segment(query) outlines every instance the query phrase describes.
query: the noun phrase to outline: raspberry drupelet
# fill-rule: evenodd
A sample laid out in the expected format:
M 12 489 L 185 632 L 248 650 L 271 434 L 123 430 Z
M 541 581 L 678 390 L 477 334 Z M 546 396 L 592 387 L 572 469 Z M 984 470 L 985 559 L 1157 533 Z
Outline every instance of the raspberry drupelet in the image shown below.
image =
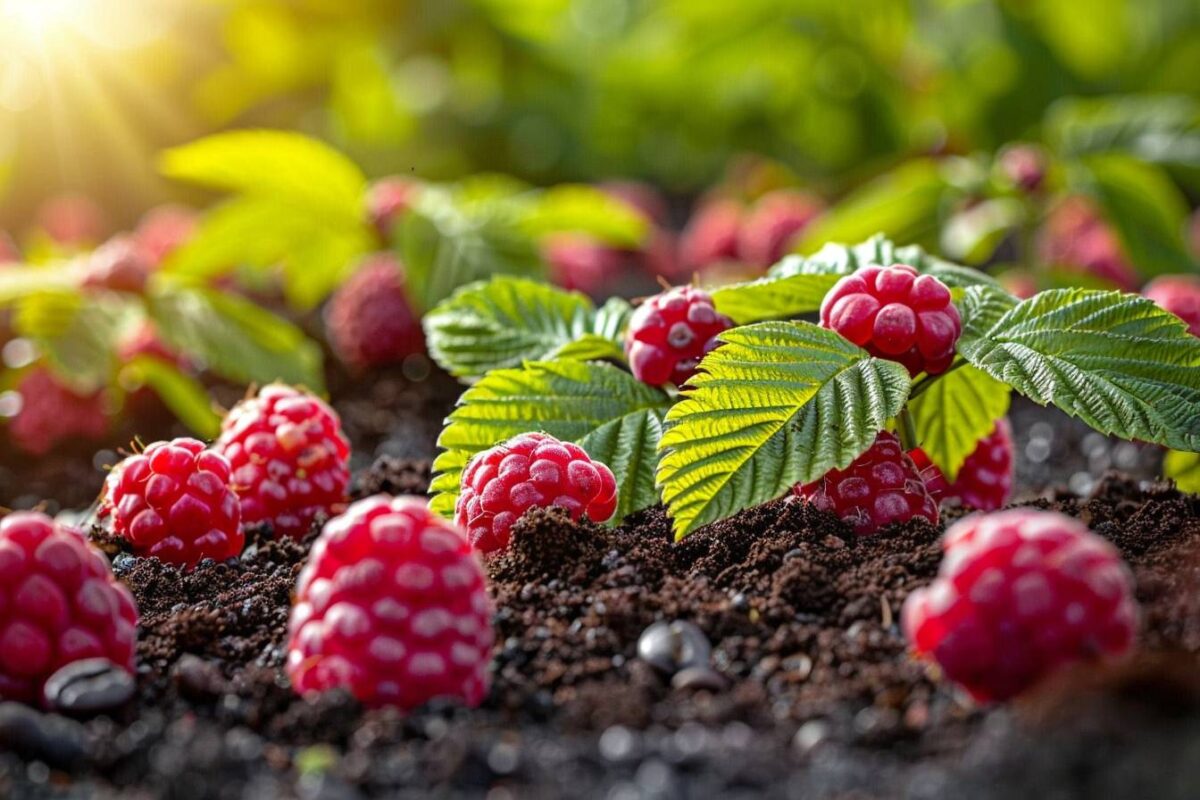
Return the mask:
M 707 292 L 691 286 L 680 286 L 647 299 L 632 315 L 626 335 L 625 349 L 633 375 L 648 385 L 660 386 L 671 383 L 682 387 L 694 374 L 701 359 L 719 345 L 718 335 L 734 326 L 732 320 L 716 311 L 711 297 Z
M 41 697 L 43 684 L 59 668 L 82 659 L 105 658 L 128 672 L 133 673 L 138 615 L 133 596 L 113 575 L 105 557 L 90 545 L 79 531 L 61 525 L 42 513 L 17 511 L 0 520 L 0 699 L 33 704 Z
M 343 686 L 368 707 L 393 706 L 408 710 L 436 697 L 457 698 L 473 708 L 485 698 L 489 683 L 488 665 L 494 636 L 491 626 L 492 609 L 481 564 L 462 530 L 431 513 L 420 499 L 377 496 L 359 501 L 325 525 L 300 576 L 289 624 L 287 672 L 297 693 L 308 694 Z
M 331 516 L 339 512 L 345 502 L 350 477 L 349 468 L 350 445 L 342 431 L 339 417 L 328 405 L 310 393 L 280 384 L 272 384 L 261 389 L 256 396 L 241 401 L 226 416 L 214 450 L 227 458 L 232 468 L 234 487 L 240 499 L 243 524 L 270 523 L 276 536 L 303 537 L 318 515 Z
M 910 265 L 897 264 L 887 267 L 867 266 L 839 280 L 826 295 L 820 309 L 821 326 L 834 330 L 853 343 L 865 348 L 873 355 L 902 363 L 914 376 L 924 371 L 931 375 L 946 371 L 955 356 L 955 346 L 962 330 L 961 319 L 951 300 L 950 289 L 934 276 L 920 274 Z
M 591 459 L 578 445 L 562 442 L 548 434 L 534 432 L 519 435 L 500 445 L 476 455 L 463 473 L 455 516 L 456 522 L 468 532 L 472 543 L 480 552 L 489 553 L 503 549 L 509 545 L 512 525 L 531 507 L 560 507 L 577 520 L 585 513 L 593 522 L 604 522 L 614 514 L 617 502 L 617 486 L 611 470 L 602 463 Z
M 909 453 L 920 471 L 930 492 L 939 503 L 953 499 L 959 500 L 965 508 L 983 511 L 994 511 L 1003 507 L 1011 496 L 1014 474 L 1014 448 L 1010 424 L 1007 419 L 1000 419 L 991 433 L 979 441 L 975 449 L 963 463 L 954 482 L 949 482 L 941 471 L 919 447 Z
M 929 587 L 912 592 L 903 606 L 902 625 L 913 651 L 936 661 L 945 674 L 981 702 L 1006 700 L 1025 690 L 1061 666 L 1074 662 L 1124 655 L 1133 647 L 1138 619 L 1132 577 L 1115 548 L 1077 520 L 1057 513 L 1026 509 L 969 516 L 949 528 L 943 539 L 944 557 L 937 577 Z

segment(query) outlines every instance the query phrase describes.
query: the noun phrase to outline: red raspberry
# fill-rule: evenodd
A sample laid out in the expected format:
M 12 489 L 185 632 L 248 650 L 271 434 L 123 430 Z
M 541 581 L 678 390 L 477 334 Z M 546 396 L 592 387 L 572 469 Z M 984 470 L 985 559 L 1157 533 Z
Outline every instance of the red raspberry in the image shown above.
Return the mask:
M 108 433 L 110 418 L 106 411 L 103 393 L 99 392 L 86 396 L 76 395 L 56 379 L 50 371 L 42 367 L 35 367 L 24 374 L 14 389 L 21 400 L 20 408 L 8 425 L 8 432 L 13 443 L 21 450 L 35 456 L 45 455 L 61 443 L 81 439 L 89 441 L 100 440 Z
M 1040 189 L 1045 180 L 1047 168 L 1046 154 L 1041 148 L 1031 144 L 1019 143 L 1004 148 L 997 156 L 996 165 L 1001 175 L 1008 183 L 1026 193 L 1033 193 Z
M 96 288 L 138 294 L 143 292 L 154 266 L 134 240 L 129 237 L 121 236 L 111 239 L 88 256 L 85 263 L 82 285 L 86 288 Z
M 777 262 L 790 251 L 790 247 L 801 233 L 823 211 L 823 204 L 815 195 L 793 190 L 778 190 L 763 196 L 746 217 L 738 232 L 737 254 L 743 262 L 759 267 L 767 267 Z
M 819 509 L 832 512 L 853 526 L 857 535 L 871 535 L 889 524 L 905 522 L 918 517 L 926 519 L 930 524 L 937 524 L 939 518 L 937 505 L 927 489 L 915 464 L 904 452 L 897 437 L 890 432 L 880 432 L 872 446 L 844 470 L 832 469 L 817 481 L 793 487 L 793 493 Z
M 648 299 L 633 313 L 626 336 L 625 349 L 634 376 L 649 385 L 660 386 L 670 382 L 681 387 L 693 376 L 702 357 L 719 345 L 717 335 L 733 327 L 733 321 L 715 311 L 711 295 L 690 285 L 674 288 Z
M 1133 580 L 1115 548 L 1080 522 L 1060 514 L 1028 509 L 1017 509 L 985 515 L 973 515 L 951 526 L 943 540 L 944 556 L 938 576 L 928 587 L 911 593 L 904 605 L 901 624 L 915 652 L 934 658 L 945 673 L 980 701 L 1003 701 L 1023 691 L 1060 666 L 1077 661 L 1124 654 L 1131 649 L 1136 633 L 1138 614 L 1133 591 Z
M 130 591 L 115 579 L 103 554 L 89 545 L 80 532 L 58 524 L 42 513 L 17 511 L 0 520 L 0 699 L 33 703 L 41 696 L 43 683 L 59 668 L 82 659 L 104 658 L 133 673 L 138 613 Z
M 326 524 L 300 576 L 289 626 L 287 672 L 297 693 L 306 694 L 344 686 L 368 707 L 395 706 L 408 710 L 436 697 L 454 697 L 474 708 L 488 692 L 490 653 L 494 637 L 484 571 L 463 532 L 431 513 L 420 499 L 377 496 L 354 503 L 345 513 Z
M 84 248 L 102 240 L 108 225 L 104 212 L 96 202 L 85 195 L 77 194 L 62 194 L 48 200 L 41 205 L 37 213 L 38 225 L 54 243 L 73 249 Z
M 743 216 L 743 209 L 740 204 L 729 200 L 718 200 L 705 203 L 694 213 L 681 234 L 680 255 L 683 266 L 687 269 L 698 270 L 716 262 L 737 260 L 738 254 L 738 238 Z
M 941 471 L 919 447 L 909 452 L 934 499 L 940 502 L 957 498 L 964 507 L 984 511 L 994 511 L 1003 507 L 1010 498 L 1013 484 L 1014 448 L 1010 424 L 1007 419 L 1000 419 L 991 433 L 979 441 L 975 449 L 964 462 L 955 481 L 950 483 Z
M 367 214 L 372 224 L 386 242 L 392 239 L 392 230 L 398 220 L 412 205 L 420 188 L 420 183 L 411 179 L 396 176 L 381 179 L 372 184 L 367 193 Z
M 273 384 L 262 388 L 256 396 L 242 401 L 231 410 L 222 423 L 222 433 L 213 448 L 227 459 L 232 466 L 234 486 L 240 498 L 242 519 L 245 524 L 271 523 L 276 536 L 303 537 L 319 515 L 331 516 L 340 512 L 345 501 L 349 482 L 349 443 L 342 431 L 339 417 L 327 404 L 311 394 L 288 386 Z
M 469 532 L 471 542 L 480 552 L 489 553 L 503 549 L 509 545 L 512 525 L 531 507 L 559 507 L 567 510 L 573 520 L 586 513 L 593 522 L 604 522 L 614 514 L 617 501 L 617 488 L 613 474 L 605 464 L 591 459 L 578 445 L 563 442 L 545 433 L 536 432 L 519 435 L 474 457 L 463 473 L 455 517 L 457 523 Z
M 21 252 L 11 237 L 7 232 L 0 230 L 0 265 L 21 262 L 22 258 Z
M 102 518 L 111 517 L 113 533 L 127 540 L 139 556 L 160 558 L 164 562 L 190 567 L 207 557 L 222 562 L 241 554 L 244 543 L 238 499 L 231 486 L 230 463 L 221 455 L 205 448 L 200 441 L 188 437 L 150 444 L 143 453 L 128 457 L 111 471 L 106 481 L 100 512 Z
M 551 281 L 565 289 L 579 291 L 593 297 L 600 297 L 608 294 L 610 289 L 618 283 L 625 272 L 628 262 L 628 253 L 608 246 L 585 234 L 575 233 L 557 233 L 545 237 L 541 244 L 542 259 L 548 265 Z
M 1144 296 L 1156 303 L 1165 310 L 1175 315 L 1185 322 L 1191 334 L 1200 337 L 1200 278 L 1193 275 L 1167 275 L 1155 279 L 1143 289 Z
M 152 265 L 161 264 L 164 259 L 188 241 L 196 230 L 199 221 L 196 212 L 184 206 L 163 205 L 149 211 L 140 221 L 134 235 L 138 247 Z
M 1125 256 L 1116 233 L 1095 209 L 1091 202 L 1081 197 L 1070 197 L 1058 206 L 1049 216 L 1040 234 L 1038 247 L 1040 260 L 1047 265 L 1083 271 L 1127 291 L 1134 291 L 1140 282 L 1137 271 Z
M 326 330 L 331 346 L 341 360 L 352 368 L 359 369 L 399 362 L 411 355 L 424 353 L 425 345 L 422 328 L 406 294 L 402 266 L 389 254 L 381 253 L 367 258 L 362 266 L 332 297 L 325 311 Z
M 839 333 L 854 344 L 864 347 L 874 355 L 900 362 L 914 375 L 925 372 L 931 375 L 945 371 L 955 356 L 955 346 L 962 329 L 959 313 L 952 303 L 950 291 L 941 281 L 931 275 L 919 275 L 912 266 L 897 264 L 889 267 L 867 266 L 839 280 L 824 298 L 820 311 L 821 325 Z

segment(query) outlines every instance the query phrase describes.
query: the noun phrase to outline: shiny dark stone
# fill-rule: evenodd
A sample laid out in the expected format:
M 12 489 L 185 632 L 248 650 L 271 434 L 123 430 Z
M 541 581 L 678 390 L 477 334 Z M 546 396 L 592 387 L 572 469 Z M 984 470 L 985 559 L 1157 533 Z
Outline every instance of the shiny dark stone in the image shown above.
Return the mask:
M 684 621 L 659 621 L 646 628 L 639 638 L 637 651 L 640 658 L 666 674 L 670 675 L 688 667 L 707 665 L 711 654 L 711 645 L 702 631 L 692 623 Z
M 102 658 L 92 658 L 69 663 L 58 670 L 44 683 L 43 696 L 47 707 L 69 716 L 89 716 L 121 708 L 132 699 L 136 691 L 136 682 L 133 676 L 109 660 Z

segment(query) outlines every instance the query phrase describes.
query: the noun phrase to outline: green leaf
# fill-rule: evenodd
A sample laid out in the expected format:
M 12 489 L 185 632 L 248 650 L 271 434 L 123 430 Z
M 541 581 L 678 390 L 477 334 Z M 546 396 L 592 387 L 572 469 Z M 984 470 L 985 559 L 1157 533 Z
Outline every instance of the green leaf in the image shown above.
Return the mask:
M 595 187 L 569 184 L 549 188 L 539 193 L 536 200 L 531 203 L 521 223 L 523 229 L 532 239 L 558 232 L 571 232 L 587 234 L 613 246 L 633 249 L 641 245 L 647 236 L 650 226 L 648 220 L 635 209 Z
M 1014 230 L 1026 217 L 1025 204 L 1014 198 L 996 198 L 983 201 L 952 216 L 943 227 L 940 238 L 940 250 L 949 256 L 973 264 L 982 264 L 989 260 L 1010 231 Z
M 49 366 L 64 383 L 78 394 L 87 395 L 94 393 L 108 384 L 115 372 L 117 340 L 136 310 L 136 303 L 126 296 L 116 293 L 94 293 L 86 299 L 74 292 L 50 292 L 27 297 L 19 304 L 14 320 L 14 328 L 20 335 L 33 340 Z
M 494 369 L 517 367 L 525 361 L 551 360 L 560 357 L 588 360 L 623 356 L 616 339 L 596 334 L 597 313 L 591 301 L 581 293 L 565 291 L 533 280 L 501 276 L 488 281 L 474 283 L 460 289 L 426 315 L 423 322 L 430 354 L 439 365 L 457 377 L 474 378 Z M 607 317 L 600 321 L 605 331 L 613 325 Z
M 1043 292 L 1022 302 L 1003 315 L 986 334 L 959 339 L 958 350 L 970 363 L 1042 405 L 1051 403 L 1103 433 L 1154 442 L 1185 450 L 1200 449 L 1200 339 L 1189 335 L 1181 321 L 1145 298 L 1108 291 L 1064 289 Z
M 988 286 L 978 286 L 966 289 L 964 295 L 956 304 L 963 324 L 963 331 L 960 338 L 960 345 L 985 334 L 1008 312 L 1017 305 L 1018 299 L 1001 289 Z
M 597 310 L 591 331 L 597 335 L 618 342 L 623 342 L 624 335 L 633 312 L 633 308 L 628 301 L 619 297 L 611 297 Z
M 6 306 L 30 296 L 45 293 L 75 292 L 78 282 L 78 277 L 74 268 L 70 266 L 64 265 L 56 267 L 46 267 L 10 266 L 0 269 L 0 307 Z
M 576 442 L 594 458 L 607 464 L 613 472 L 620 491 L 618 519 L 626 513 L 657 503 L 652 472 L 662 417 L 671 401 L 664 392 L 639 382 L 628 373 L 607 364 L 565 361 L 531 362 L 518 369 L 503 369 L 490 372 L 461 396 L 437 443 L 444 450 L 435 460 L 432 509 L 451 517 L 463 470 L 472 456 L 522 432 L 543 431 L 563 440 Z
M 148 311 L 168 345 L 227 379 L 241 383 L 267 383 L 277 380 L 322 392 L 324 387 L 321 350 L 298 327 L 244 299 L 209 289 L 185 288 L 165 282 L 155 286 L 147 298 Z
M 772 319 L 785 319 L 819 310 L 823 297 L 843 275 L 832 274 L 796 274 L 785 277 L 768 277 L 749 282 L 734 284 L 716 288 L 711 293 L 716 309 L 741 325 Z
M 199 381 L 184 373 L 174 364 L 153 356 L 138 356 L 123 366 L 119 380 L 131 390 L 143 386 L 151 388 L 161 399 L 174 416 L 201 438 L 209 441 L 219 434 L 221 420 L 206 389 Z
M 1146 162 L 1200 167 L 1200 106 L 1194 98 L 1181 95 L 1131 95 L 1096 98 L 1068 98 L 1056 102 L 1047 113 L 1045 126 L 1047 141 L 1064 156 L 1079 157 L 1096 153 L 1121 152 Z
M 832 468 L 842 468 L 867 449 L 888 420 L 899 413 L 909 395 L 910 377 L 900 364 L 876 359 L 835 333 L 808 323 L 767 322 L 733 329 L 722 335 L 723 344 L 703 359 L 700 372 L 667 417 L 657 478 L 679 539 L 699 527 L 777 497 L 798 483 L 814 480 Z
M 160 160 L 161 171 L 169 177 L 227 191 L 264 198 L 353 225 L 359 223 L 363 215 L 362 206 L 367 180 L 357 166 L 340 152 L 317 140 L 292 132 L 264 130 L 243 130 L 216 134 L 164 152 Z
M 924 390 L 917 388 L 909 402 L 908 407 L 916 429 L 918 444 L 936 466 L 953 482 L 966 458 L 974 451 L 980 439 L 991 433 L 997 421 L 1008 412 L 1011 388 L 968 364 L 955 368 L 947 374 L 933 378 Z
M 770 277 L 787 277 L 795 275 L 827 276 L 832 275 L 841 276 L 850 274 L 865 266 L 874 265 L 908 264 L 924 274 L 932 274 L 952 289 L 962 289 L 977 285 L 999 287 L 995 280 L 988 275 L 976 269 L 959 265 L 930 255 L 917 245 L 898 246 L 880 233 L 857 245 L 827 244 L 817 253 L 807 256 L 788 256 L 768 272 Z
M 1172 450 L 1168 450 L 1165 456 L 1163 468 L 1163 473 L 1165 477 L 1173 479 L 1180 490 L 1189 493 L 1200 493 L 1200 453 Z

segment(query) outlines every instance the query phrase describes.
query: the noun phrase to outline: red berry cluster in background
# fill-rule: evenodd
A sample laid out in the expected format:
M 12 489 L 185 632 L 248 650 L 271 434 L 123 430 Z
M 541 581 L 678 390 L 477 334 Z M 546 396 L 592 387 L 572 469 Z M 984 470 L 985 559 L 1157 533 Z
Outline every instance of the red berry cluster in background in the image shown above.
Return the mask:
M 302 537 L 319 515 L 333 516 L 345 502 L 349 478 L 349 443 L 341 430 L 340 419 L 328 405 L 313 395 L 288 386 L 274 384 L 265 387 L 255 396 L 238 403 L 224 419 L 220 436 L 213 446 L 214 451 L 227 459 L 232 469 L 232 482 L 240 500 L 242 520 L 246 525 L 270 523 L 276 536 Z
M 142 293 L 155 265 L 132 237 L 118 236 L 108 241 L 86 257 L 81 285 L 86 288 L 101 289 L 137 294 Z
M 14 445 L 30 455 L 43 456 L 60 444 L 79 439 L 93 442 L 102 438 L 108 433 L 110 419 L 106 411 L 103 393 L 99 392 L 84 396 L 76 394 L 61 383 L 48 369 L 39 366 L 31 369 L 22 376 L 14 389 L 21 400 L 20 408 L 7 425 L 7 433 Z
M 396 176 L 381 179 L 372 184 L 368 191 L 366 201 L 368 218 L 385 242 L 391 241 L 393 228 L 397 222 L 412 205 L 421 189 L 421 185 L 418 181 Z
M 889 267 L 867 266 L 839 280 L 824 298 L 820 311 L 821 326 L 831 329 L 877 356 L 900 362 L 914 375 L 925 372 L 931 375 L 946 371 L 954 357 L 956 344 L 962 329 L 959 313 L 952 303 L 950 290 L 934 276 L 918 274 L 916 269 L 908 265 L 897 264 Z
M 21 252 L 12 238 L 6 231 L 0 230 L 0 266 L 9 263 L 20 262 L 22 258 Z
M 231 486 L 230 463 L 221 455 L 205 448 L 202 442 L 187 437 L 151 444 L 141 453 L 125 459 L 112 470 L 107 478 L 100 513 L 103 518 L 111 518 L 113 533 L 129 542 L 136 554 L 183 566 L 193 566 L 205 558 L 223 561 L 241 554 L 244 543 L 238 499 Z
M 1180 318 L 1188 327 L 1189 331 L 1194 335 L 1200 336 L 1200 277 L 1192 275 L 1169 275 L 1154 279 L 1143 290 L 1144 296 L 1156 303 L 1165 310 Z
M 935 525 L 939 518 L 937 505 L 927 488 L 916 466 L 903 449 L 898 438 L 889 432 L 880 432 L 872 446 L 844 470 L 833 469 L 815 482 L 794 487 L 793 493 L 819 509 L 832 512 L 852 526 L 858 535 L 870 535 L 888 525 L 921 518 Z
M 700 270 L 721 262 L 737 261 L 758 269 L 769 267 L 787 255 L 800 235 L 824 210 L 824 204 L 816 195 L 793 189 L 777 189 L 761 196 L 753 205 L 746 207 L 736 200 L 721 198 L 706 201 L 699 206 L 682 233 L 680 244 L 681 263 L 688 269 Z
M 1002 701 L 1022 692 L 1060 667 L 1073 662 L 1122 655 L 1133 647 L 1138 617 L 1131 576 L 1114 547 L 1078 521 L 1057 513 L 1020 509 L 967 518 L 950 527 L 943 539 L 944 556 L 938 578 L 927 588 L 914 591 L 905 602 L 901 623 L 913 650 L 936 661 L 944 673 L 980 701 Z
M 162 205 L 149 211 L 141 219 L 133 235 L 138 248 L 151 265 L 157 266 L 189 240 L 195 232 L 199 224 L 199 218 L 196 212 L 184 206 Z
M 475 456 L 464 470 L 454 518 L 469 534 L 472 543 L 480 552 L 489 553 L 503 549 L 509 545 L 512 525 L 530 508 L 558 507 L 566 510 L 577 521 L 584 513 L 594 522 L 604 522 L 614 514 L 617 502 L 617 486 L 611 470 L 605 464 L 592 460 L 578 445 L 562 442 L 546 433 L 522 434 Z
M 485 574 L 464 532 L 431 513 L 420 499 L 376 496 L 353 504 L 343 515 L 328 522 L 316 542 L 298 582 L 297 594 L 289 625 L 287 671 L 295 690 L 303 695 L 343 686 L 368 707 L 388 705 L 410 709 L 436 697 L 460 698 L 467 706 L 477 706 L 488 693 L 490 653 L 493 641 L 490 600 L 485 589 Z
M 966 508 L 983 511 L 994 511 L 1003 507 L 1011 497 L 1014 475 L 1014 449 L 1011 427 L 1007 419 L 1000 419 L 990 434 L 979 441 L 975 449 L 963 463 L 954 482 L 949 482 L 941 471 L 920 448 L 913 449 L 910 454 L 934 499 L 940 502 L 957 499 Z
M 406 293 L 403 268 L 390 253 L 381 253 L 367 258 L 354 275 L 335 292 L 325 310 L 326 331 L 332 349 L 343 363 L 357 369 L 402 362 L 407 356 L 423 353 L 425 348 L 424 336 L 418 316 L 414 311 Z
M 1135 290 L 1140 281 L 1136 270 L 1124 254 L 1117 234 L 1089 200 L 1082 197 L 1069 197 L 1051 212 L 1041 231 L 1038 244 L 1038 258 L 1045 265 L 1081 271 L 1127 291 Z
M 719 345 L 718 335 L 733 327 L 733 321 L 715 310 L 711 296 L 707 292 L 691 286 L 677 287 L 648 299 L 635 312 L 631 318 L 626 336 L 625 350 L 634 376 L 649 385 L 660 386 L 671 383 L 681 387 L 693 376 L 701 359 Z
M 58 669 L 77 660 L 102 657 L 133 673 L 138 613 L 130 592 L 113 577 L 105 556 L 88 544 L 81 533 L 58 524 L 40 512 L 15 512 L 0 520 L 0 699 L 34 703 L 41 695 L 43 683 Z

